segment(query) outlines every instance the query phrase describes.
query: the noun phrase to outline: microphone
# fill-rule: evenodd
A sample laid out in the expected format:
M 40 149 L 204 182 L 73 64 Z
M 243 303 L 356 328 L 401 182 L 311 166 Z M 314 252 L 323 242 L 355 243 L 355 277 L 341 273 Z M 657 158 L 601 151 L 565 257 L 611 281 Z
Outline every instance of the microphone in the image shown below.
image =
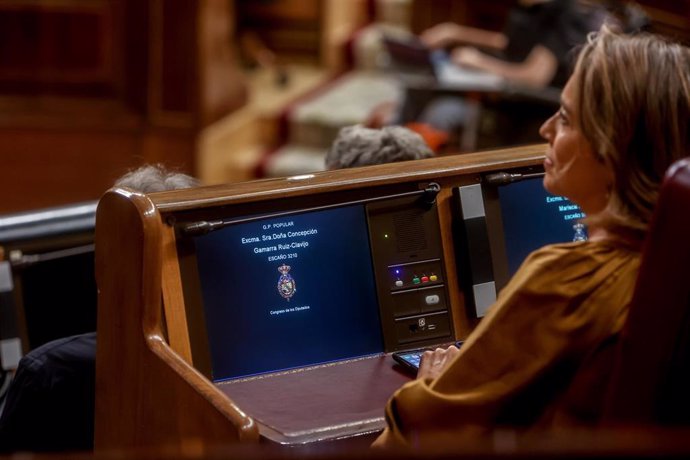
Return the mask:
M 535 177 L 540 177 L 544 175 L 544 172 L 524 174 L 518 173 L 499 172 L 497 173 L 489 174 L 484 178 L 487 184 L 493 185 L 503 185 L 522 180 Z
M 440 185 L 432 181 L 424 190 L 421 196 L 420 200 L 424 206 L 430 207 L 435 204 L 437 196 L 441 189 Z
M 268 219 L 287 216 L 311 211 L 332 209 L 353 204 L 372 202 L 412 195 L 420 195 L 418 202 L 428 210 L 436 203 L 436 198 L 442 187 L 438 183 L 432 182 L 423 190 L 417 190 L 399 194 L 384 196 L 314 207 L 297 208 L 291 211 L 284 211 L 270 214 L 249 216 L 249 217 L 235 219 L 208 221 L 204 220 L 183 224 L 176 225 L 176 229 L 177 235 L 189 237 L 201 236 L 213 231 L 223 228 L 230 225 L 255 221 L 263 219 Z
M 219 220 L 221 221 L 201 221 L 195 222 L 182 226 L 179 231 L 185 236 L 199 236 L 204 235 L 210 232 L 226 225 L 225 221 Z

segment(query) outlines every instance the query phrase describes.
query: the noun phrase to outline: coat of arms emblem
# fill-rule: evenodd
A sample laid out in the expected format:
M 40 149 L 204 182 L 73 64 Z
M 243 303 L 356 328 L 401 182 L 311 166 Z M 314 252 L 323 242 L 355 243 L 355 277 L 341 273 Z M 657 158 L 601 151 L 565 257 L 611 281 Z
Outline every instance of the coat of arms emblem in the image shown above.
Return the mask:
M 285 264 L 284 264 L 277 268 L 281 275 L 278 280 L 277 287 L 279 294 L 284 298 L 289 301 L 291 297 L 295 294 L 296 290 L 296 282 L 289 273 L 291 267 Z

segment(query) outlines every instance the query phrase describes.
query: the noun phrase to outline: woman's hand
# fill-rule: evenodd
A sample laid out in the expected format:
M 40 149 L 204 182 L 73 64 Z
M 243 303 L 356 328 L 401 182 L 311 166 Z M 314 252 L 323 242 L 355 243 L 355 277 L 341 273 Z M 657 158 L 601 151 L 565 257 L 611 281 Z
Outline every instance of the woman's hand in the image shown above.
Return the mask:
M 462 29 L 459 25 L 450 22 L 446 22 L 434 26 L 421 33 L 420 38 L 423 43 L 431 48 L 443 48 L 463 40 L 462 39 L 463 34 Z
M 454 49 L 451 55 L 451 61 L 455 64 L 462 67 L 467 67 L 483 69 L 484 65 L 484 53 L 473 47 L 461 47 Z
M 417 377 L 422 379 L 429 378 L 435 379 L 437 377 L 442 373 L 459 352 L 459 349 L 453 345 L 445 349 L 439 348 L 432 351 L 431 350 L 425 351 L 422 357 Z

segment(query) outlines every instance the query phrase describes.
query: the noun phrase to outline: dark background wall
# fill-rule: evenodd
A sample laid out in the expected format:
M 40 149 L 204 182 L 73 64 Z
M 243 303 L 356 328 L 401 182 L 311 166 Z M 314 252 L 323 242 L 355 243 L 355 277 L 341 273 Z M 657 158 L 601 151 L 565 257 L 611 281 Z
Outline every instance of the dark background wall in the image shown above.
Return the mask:
M 0 214 L 99 198 L 118 176 L 142 163 L 160 162 L 194 175 L 199 132 L 246 103 L 246 88 L 236 60 L 237 39 L 245 30 L 253 30 L 278 55 L 318 64 L 323 37 L 322 20 L 326 0 L 59 0 L 7 0 L 0 3 L 0 197 Z M 412 30 L 419 31 L 437 23 L 450 20 L 490 29 L 499 29 L 513 0 L 412 0 Z M 639 0 L 652 19 L 655 30 L 690 42 L 690 0 Z M 371 12 L 375 9 L 375 0 L 369 0 Z
M 118 0 L 63 0 L 58 2 L 14 0 L 0 3 L 0 175 L 0 213 L 4 213 L 98 198 L 124 171 L 145 162 L 162 162 L 193 175 L 196 140 L 199 130 L 245 103 L 245 88 L 235 65 L 232 44 L 234 5 L 230 0 Z

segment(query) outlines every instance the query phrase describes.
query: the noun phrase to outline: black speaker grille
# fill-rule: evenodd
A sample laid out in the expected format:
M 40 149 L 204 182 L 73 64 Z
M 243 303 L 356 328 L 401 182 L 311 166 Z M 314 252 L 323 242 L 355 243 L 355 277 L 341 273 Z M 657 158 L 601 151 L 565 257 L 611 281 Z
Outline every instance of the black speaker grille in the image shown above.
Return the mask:
M 427 248 L 427 243 L 426 234 L 424 226 L 424 219 L 423 210 L 419 209 L 413 209 L 406 211 L 397 213 L 393 216 L 393 220 L 395 228 L 397 245 L 397 251 L 402 252 L 419 251 Z

